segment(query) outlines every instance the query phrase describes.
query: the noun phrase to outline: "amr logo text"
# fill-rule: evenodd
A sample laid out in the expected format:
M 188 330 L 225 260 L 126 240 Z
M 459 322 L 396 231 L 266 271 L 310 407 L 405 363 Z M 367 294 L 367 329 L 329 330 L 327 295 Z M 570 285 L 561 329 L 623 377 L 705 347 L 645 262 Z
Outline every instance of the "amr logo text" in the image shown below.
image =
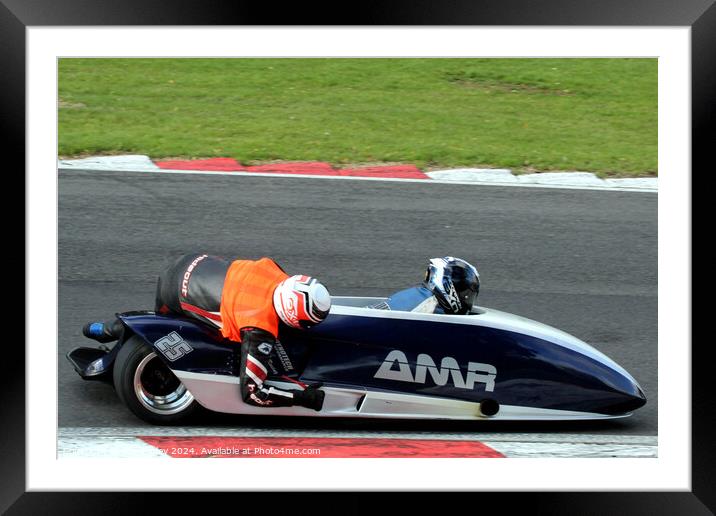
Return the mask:
M 405 354 L 399 350 L 391 350 L 374 376 L 374 378 L 425 384 L 428 371 L 435 385 L 443 386 L 447 384 L 450 377 L 455 387 L 465 389 L 473 389 L 476 383 L 481 383 L 485 385 L 485 391 L 492 392 L 495 384 L 496 368 L 489 364 L 473 362 L 468 363 L 466 376 L 464 378 L 456 359 L 449 357 L 445 357 L 441 360 L 440 367 L 437 367 L 433 359 L 428 354 L 418 354 L 414 376 Z

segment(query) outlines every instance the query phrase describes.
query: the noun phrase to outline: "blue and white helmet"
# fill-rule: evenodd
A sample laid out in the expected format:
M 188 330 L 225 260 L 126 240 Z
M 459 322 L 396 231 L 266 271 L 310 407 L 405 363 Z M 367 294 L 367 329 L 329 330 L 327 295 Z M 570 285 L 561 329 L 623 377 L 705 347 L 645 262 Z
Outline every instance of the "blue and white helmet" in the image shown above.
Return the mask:
M 424 284 L 435 296 L 439 304 L 447 314 L 466 314 L 470 312 L 478 295 L 480 284 L 478 270 L 465 260 L 449 256 L 442 258 L 435 258 L 431 259 L 426 272 Z

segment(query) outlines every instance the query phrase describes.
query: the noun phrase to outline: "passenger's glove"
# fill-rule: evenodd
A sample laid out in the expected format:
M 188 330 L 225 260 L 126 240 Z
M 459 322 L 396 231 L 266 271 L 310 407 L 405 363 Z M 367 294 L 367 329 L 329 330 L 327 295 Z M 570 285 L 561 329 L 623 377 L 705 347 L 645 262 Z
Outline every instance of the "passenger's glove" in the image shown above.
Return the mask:
M 301 406 L 312 409 L 319 412 L 322 408 L 325 396 L 325 392 L 319 389 L 322 383 L 312 385 L 308 386 L 304 391 L 294 391 L 294 398 L 295 404 Z

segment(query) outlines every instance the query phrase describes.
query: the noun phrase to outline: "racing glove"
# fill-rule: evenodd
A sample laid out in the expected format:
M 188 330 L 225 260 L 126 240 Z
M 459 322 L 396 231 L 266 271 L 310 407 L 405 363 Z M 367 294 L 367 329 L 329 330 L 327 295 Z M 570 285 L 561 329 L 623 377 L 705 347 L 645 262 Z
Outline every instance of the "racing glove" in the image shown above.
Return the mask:
M 319 412 L 322 408 L 325 396 L 325 392 L 319 389 L 322 384 L 309 385 L 304 391 L 294 391 L 294 400 L 297 405 L 312 409 Z

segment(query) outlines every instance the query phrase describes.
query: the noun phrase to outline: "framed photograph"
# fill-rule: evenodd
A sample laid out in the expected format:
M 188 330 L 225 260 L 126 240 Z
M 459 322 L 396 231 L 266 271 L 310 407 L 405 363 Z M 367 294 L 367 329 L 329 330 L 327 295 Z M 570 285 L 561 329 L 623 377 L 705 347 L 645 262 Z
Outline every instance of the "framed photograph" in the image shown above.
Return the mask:
M 504 507 L 524 503 L 559 513 L 590 512 L 707 513 L 716 503 L 708 487 L 713 458 L 703 352 L 691 339 L 691 163 L 706 153 L 713 109 L 715 9 L 710 1 L 692 1 L 660 9 L 641 1 L 615 5 L 510 2 L 441 6 L 367 7 L 350 20 L 308 17 L 232 5 L 171 10 L 171 6 L 66 2 L 5 2 L 0 8 L 3 110 L 10 152 L 26 172 L 26 354 L 9 349 L 14 367 L 5 390 L 4 509 L 20 514 L 51 506 L 77 512 L 66 491 L 93 491 L 93 509 L 122 500 L 136 509 L 149 497 L 137 491 L 462 491 Z M 279 367 L 266 391 L 315 386 L 326 394 L 317 416 L 309 409 L 246 407 L 243 370 L 266 376 L 226 345 L 227 315 L 217 307 L 191 309 L 217 328 L 181 319 L 170 323 L 155 291 L 156 277 L 171 256 L 199 252 L 180 273 L 185 284 L 207 255 L 254 260 L 270 255 L 286 277 L 317 277 L 332 294 L 331 314 L 307 336 L 276 304 L 281 331 L 268 368 Z M 479 282 L 465 312 L 446 279 L 453 256 L 466 259 Z M 118 312 L 122 328 L 116 350 L 102 340 Z M 430 310 L 406 293 L 412 282 L 425 290 Z M 208 414 L 169 428 L 191 406 Z M 125 330 L 140 342 L 131 354 Z M 485 346 L 479 357 L 461 349 Z M 519 498 L 495 491 L 529 492 Z

